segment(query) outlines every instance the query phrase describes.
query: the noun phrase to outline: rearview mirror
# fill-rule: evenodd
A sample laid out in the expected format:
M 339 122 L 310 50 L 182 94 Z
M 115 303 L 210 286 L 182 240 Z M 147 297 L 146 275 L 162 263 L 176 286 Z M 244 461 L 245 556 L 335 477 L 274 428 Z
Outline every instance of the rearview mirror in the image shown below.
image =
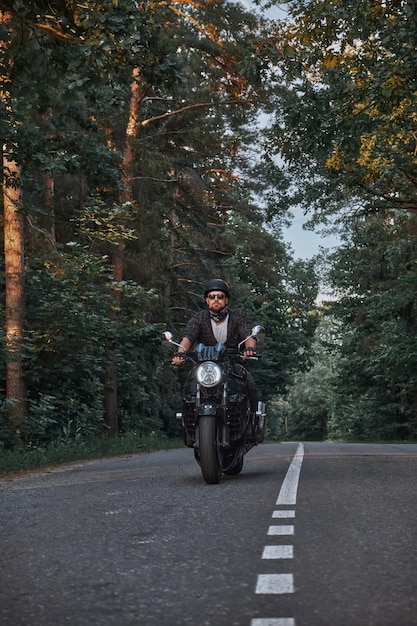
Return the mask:
M 240 350 L 242 345 L 250 338 L 253 337 L 257 337 L 258 341 L 264 339 L 266 332 L 265 334 L 265 329 L 262 325 L 257 325 L 252 328 L 251 333 L 251 334 L 238 344 L 238 350 Z
M 169 331 L 164 331 L 162 334 L 162 344 L 167 346 L 169 345 L 170 346 L 174 345 L 175 346 L 179 346 L 179 344 L 174 341 L 172 333 Z
M 172 345 L 173 343 L 173 336 L 171 332 L 169 331 L 164 331 L 162 334 L 162 344 L 166 346 Z
M 257 325 L 252 328 L 252 335 L 256 337 L 257 337 L 258 340 L 262 340 L 265 338 L 266 332 L 264 327 L 260 325 Z

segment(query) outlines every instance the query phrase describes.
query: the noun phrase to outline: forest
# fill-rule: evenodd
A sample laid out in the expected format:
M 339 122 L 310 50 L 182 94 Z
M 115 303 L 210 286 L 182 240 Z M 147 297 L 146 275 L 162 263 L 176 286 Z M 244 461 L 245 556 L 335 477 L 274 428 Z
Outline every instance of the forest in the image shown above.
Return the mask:
M 203 284 L 211 278 L 223 278 L 231 286 L 231 307 L 244 309 L 267 330 L 260 361 L 252 366 L 260 394 L 267 405 L 267 438 L 410 441 L 417 435 L 417 74 L 417 4 L 412 0 L 295 0 L 288 3 L 268 2 L 169 0 L 0 0 L 2 180 L 1 211 L 0 450 L 41 448 L 60 441 L 76 441 L 133 432 L 144 437 L 154 432 L 173 439 L 180 434 L 175 414 L 180 402 L 184 371 L 174 367 L 160 334 L 167 328 L 179 339 L 187 319 L 203 305 Z M 341 246 L 308 260 L 297 259 L 282 235 L 295 210 L 305 211 L 309 228 L 323 234 L 337 232 Z M 279 19 L 271 19 L 265 9 L 280 7 Z M 324 286 L 328 297 L 317 299 Z

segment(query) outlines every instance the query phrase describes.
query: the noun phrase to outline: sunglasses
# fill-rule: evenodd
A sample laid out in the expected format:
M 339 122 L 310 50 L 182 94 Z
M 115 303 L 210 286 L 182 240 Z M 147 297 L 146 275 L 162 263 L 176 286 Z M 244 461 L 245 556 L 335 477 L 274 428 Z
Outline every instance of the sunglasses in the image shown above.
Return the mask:
M 225 299 L 225 295 L 223 294 L 208 294 L 207 298 L 208 297 L 211 300 L 213 300 L 217 298 L 219 300 L 223 300 Z

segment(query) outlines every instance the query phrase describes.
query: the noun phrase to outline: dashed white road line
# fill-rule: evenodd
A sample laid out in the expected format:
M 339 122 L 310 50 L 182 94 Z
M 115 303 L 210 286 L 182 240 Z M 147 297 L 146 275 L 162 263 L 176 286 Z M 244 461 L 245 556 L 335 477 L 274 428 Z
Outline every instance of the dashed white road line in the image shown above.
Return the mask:
M 268 535 L 293 535 L 294 533 L 294 526 L 292 525 L 283 525 L 279 526 L 277 525 L 273 525 L 268 527 Z
M 273 546 L 264 546 L 262 557 L 264 559 L 289 559 L 293 558 L 293 545 L 275 545 Z
M 277 510 L 273 512 L 272 517 L 275 518 L 294 518 L 295 516 L 295 511 L 293 510 Z
M 294 589 L 293 574 L 259 574 L 255 592 L 256 594 L 280 594 L 293 593 Z
M 295 506 L 296 502 L 300 473 L 304 455 L 304 445 L 299 442 L 296 452 L 288 469 L 282 485 L 276 502 L 276 506 Z M 294 592 L 294 578 L 292 573 L 278 573 L 274 574 L 258 574 L 255 594 L 286 594 Z M 293 545 L 268 545 L 264 547 L 262 559 L 293 559 Z M 295 619 L 291 617 L 286 618 L 255 618 L 251 620 L 251 626 L 295 626 Z M 294 525 L 283 524 L 268 526 L 268 536 L 285 536 L 294 535 Z M 295 509 L 281 509 L 273 511 L 272 518 L 277 519 L 288 519 L 295 518 Z

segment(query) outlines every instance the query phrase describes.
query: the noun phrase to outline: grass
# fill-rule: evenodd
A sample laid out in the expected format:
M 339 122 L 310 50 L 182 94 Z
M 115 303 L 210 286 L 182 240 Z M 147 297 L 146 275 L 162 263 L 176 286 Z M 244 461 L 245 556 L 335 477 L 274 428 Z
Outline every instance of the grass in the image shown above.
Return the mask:
M 164 449 L 171 449 L 184 446 L 183 442 L 178 439 L 171 439 L 158 435 L 144 437 L 136 433 L 126 433 L 116 437 L 102 436 L 86 441 L 66 441 L 54 443 L 44 447 L 30 448 L 23 450 L 0 450 L 0 477 L 10 474 L 66 464 L 77 461 L 105 458 L 128 454 L 136 454 L 142 452 L 149 452 Z

